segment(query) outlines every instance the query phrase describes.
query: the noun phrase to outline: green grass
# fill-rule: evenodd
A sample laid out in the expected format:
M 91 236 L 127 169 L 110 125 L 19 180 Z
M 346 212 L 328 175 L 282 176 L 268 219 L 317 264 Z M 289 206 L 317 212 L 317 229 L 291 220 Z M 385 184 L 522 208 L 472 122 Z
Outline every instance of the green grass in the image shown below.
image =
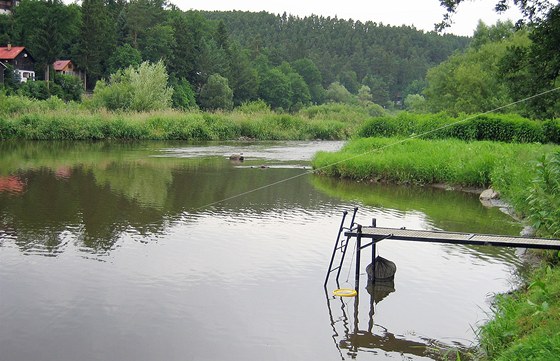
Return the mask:
M 333 140 L 348 139 L 355 131 L 358 121 L 341 121 L 324 115 L 310 118 L 304 114 L 279 114 L 266 110 L 250 113 L 238 111 L 224 113 L 185 112 L 171 110 L 146 113 L 137 113 L 94 111 L 71 107 L 59 109 L 35 109 L 32 105 L 30 109 L 15 113 L 0 112 L 0 140 L 15 139 L 38 140 L 96 140 L 111 139 L 134 140 L 231 140 L 245 138 L 260 140 L 307 140 L 314 139 Z
M 453 139 L 441 140 L 403 139 L 398 138 L 364 138 L 351 141 L 338 153 L 318 153 L 313 161 L 313 166 L 320 173 L 331 176 L 361 180 L 366 179 L 392 183 L 421 184 L 443 183 L 467 187 L 487 187 L 500 181 L 498 189 L 506 194 L 511 193 L 507 187 L 524 187 L 531 176 L 530 164 L 537 164 L 537 160 L 543 153 L 547 153 L 558 147 L 550 145 L 528 144 L 513 144 L 484 141 L 480 142 L 465 142 Z M 515 174 L 516 179 L 511 179 L 511 174 Z
M 529 285 L 511 295 L 498 295 L 493 308 L 493 319 L 481 329 L 480 336 L 481 345 L 486 358 L 490 360 L 509 361 L 544 360 L 557 360 L 560 354 L 560 268 L 547 266 L 539 267 L 530 277 L 531 281 Z

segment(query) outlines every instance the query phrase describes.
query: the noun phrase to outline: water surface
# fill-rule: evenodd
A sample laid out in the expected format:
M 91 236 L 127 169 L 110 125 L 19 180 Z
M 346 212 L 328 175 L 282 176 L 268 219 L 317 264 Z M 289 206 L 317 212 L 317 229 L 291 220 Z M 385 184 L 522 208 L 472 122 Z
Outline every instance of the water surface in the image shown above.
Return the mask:
M 0 143 L 0 348 L 3 360 L 317 360 L 366 359 L 427 360 L 439 358 L 430 347 L 467 347 L 475 342 L 474 328 L 486 320 L 492 294 L 511 289 L 518 260 L 510 249 L 386 241 L 378 246 L 379 253 L 397 264 L 398 269 L 394 284 L 368 292 L 364 274 L 359 299 L 339 299 L 330 295 L 335 283 L 330 283 L 326 294 L 322 284 L 343 210 L 359 207 L 358 221 L 367 225 L 374 216 L 380 226 L 508 234 L 518 234 L 520 227 L 499 211 L 482 207 L 474 195 L 427 188 L 395 187 L 337 181 L 311 175 L 308 159 L 318 150 L 338 150 L 341 142 L 211 143 L 207 144 L 164 143 Z M 354 287 L 350 258 L 341 275 L 341 287 Z M 244 153 L 243 164 L 227 159 L 231 153 Z M 368 261 L 364 251 L 363 270 Z

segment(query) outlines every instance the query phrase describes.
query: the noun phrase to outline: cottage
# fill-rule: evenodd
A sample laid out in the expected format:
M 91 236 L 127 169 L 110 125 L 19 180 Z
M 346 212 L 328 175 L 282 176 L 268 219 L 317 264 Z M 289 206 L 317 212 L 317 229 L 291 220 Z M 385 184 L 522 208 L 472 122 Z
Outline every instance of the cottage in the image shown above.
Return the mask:
M 34 64 L 35 62 L 33 58 L 25 48 L 26 47 L 18 47 L 9 45 L 6 47 L 0 47 L 0 62 L 2 66 L 0 70 L 0 81 L 3 83 L 5 71 L 10 67 L 18 73 L 21 82 L 24 82 L 35 79 Z
M 53 64 L 54 71 L 58 74 L 70 75 L 79 77 L 80 75 L 75 66 L 71 60 L 56 60 Z
M 0 0 L 0 14 L 11 14 L 13 10 L 13 9 L 17 4 L 20 1 L 14 0 Z

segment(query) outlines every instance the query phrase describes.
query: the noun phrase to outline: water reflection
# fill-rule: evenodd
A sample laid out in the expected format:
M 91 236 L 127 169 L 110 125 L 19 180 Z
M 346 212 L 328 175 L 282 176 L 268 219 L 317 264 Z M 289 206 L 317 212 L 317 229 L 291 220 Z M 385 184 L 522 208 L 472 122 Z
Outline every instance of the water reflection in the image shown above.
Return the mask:
M 197 156 L 183 156 L 191 146 L 177 143 L 0 143 L 0 176 L 4 181 L 0 196 L 0 290 L 4 291 L 0 301 L 0 347 L 6 359 L 51 360 L 129 359 L 150 361 L 155 359 L 182 360 L 187 356 L 198 360 L 243 359 L 338 360 L 342 357 L 368 358 L 372 352 L 399 359 L 402 352 L 416 361 L 432 356 L 417 356 L 416 347 L 425 350 L 432 340 L 473 338 L 471 325 L 482 319 L 488 293 L 509 289 L 504 283 L 516 262 L 512 252 L 425 244 L 382 243 L 377 252 L 399 264 L 394 288 L 362 293 L 360 303 L 346 304 L 327 296 L 332 324 L 327 323 L 322 285 L 341 210 L 360 206 L 359 222 L 376 217 L 380 226 L 443 229 L 497 233 L 517 232 L 506 216 L 483 209 L 475 198 L 451 192 L 352 185 L 309 175 L 293 144 L 279 143 L 270 151 L 258 144 L 234 147 L 248 157 L 243 166 L 233 165 L 219 145 L 212 144 L 215 154 L 204 154 L 205 145 L 195 145 Z M 271 168 L 250 168 L 265 163 Z M 313 153 L 303 144 L 305 154 Z
M 360 294 L 353 298 L 346 299 L 342 297 L 331 296 L 325 287 L 328 312 L 333 333 L 333 341 L 343 361 L 347 357 L 355 359 L 359 352 L 370 352 L 374 354 L 385 353 L 397 353 L 407 358 L 415 356 L 434 358 L 440 358 L 437 354 L 433 352 L 435 341 L 426 338 L 418 337 L 414 339 L 408 339 L 402 335 L 395 335 L 386 328 L 374 322 L 375 306 L 395 291 L 394 282 L 390 281 L 382 282 L 378 281 L 374 283 L 368 282 L 366 289 L 369 296 L 367 298 L 369 309 L 366 323 L 360 317 Z M 361 329 L 360 324 L 367 324 L 367 329 Z M 353 310 L 349 309 L 352 304 Z M 348 315 L 352 313 L 352 318 Z

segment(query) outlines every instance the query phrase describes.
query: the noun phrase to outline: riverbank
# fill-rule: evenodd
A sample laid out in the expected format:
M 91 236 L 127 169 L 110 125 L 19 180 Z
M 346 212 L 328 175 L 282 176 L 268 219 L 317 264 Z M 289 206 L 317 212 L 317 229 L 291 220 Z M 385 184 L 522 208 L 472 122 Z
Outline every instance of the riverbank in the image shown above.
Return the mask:
M 318 153 L 313 161 L 313 166 L 319 174 L 335 177 L 347 178 L 362 182 L 381 182 L 430 185 L 441 184 L 452 187 L 492 187 L 500 192 L 502 198 L 512 205 L 517 215 L 535 226 L 541 236 L 560 237 L 560 147 L 555 145 L 527 144 L 488 142 L 466 142 L 455 140 L 431 140 L 392 138 L 362 138 L 350 142 L 338 153 Z M 560 352 L 560 289 L 560 253 L 540 252 L 541 265 L 525 276 L 525 285 L 510 295 L 498 295 L 493 308 L 493 318 L 479 330 L 480 353 L 476 358 L 491 360 L 553 360 Z
M 347 139 L 356 133 L 357 129 L 371 115 L 368 107 L 338 104 L 327 104 L 305 108 L 295 114 L 274 112 L 263 102 L 254 102 L 241 106 L 230 112 L 179 111 L 173 110 L 146 112 L 112 112 L 101 109 L 89 109 L 87 104 L 65 103 L 56 98 L 41 101 L 18 97 L 8 97 L 0 94 L 0 140 L 14 139 L 29 140 L 103 140 L 107 139 L 128 140 L 184 140 L 191 141 L 248 139 L 257 140 L 340 140 Z

